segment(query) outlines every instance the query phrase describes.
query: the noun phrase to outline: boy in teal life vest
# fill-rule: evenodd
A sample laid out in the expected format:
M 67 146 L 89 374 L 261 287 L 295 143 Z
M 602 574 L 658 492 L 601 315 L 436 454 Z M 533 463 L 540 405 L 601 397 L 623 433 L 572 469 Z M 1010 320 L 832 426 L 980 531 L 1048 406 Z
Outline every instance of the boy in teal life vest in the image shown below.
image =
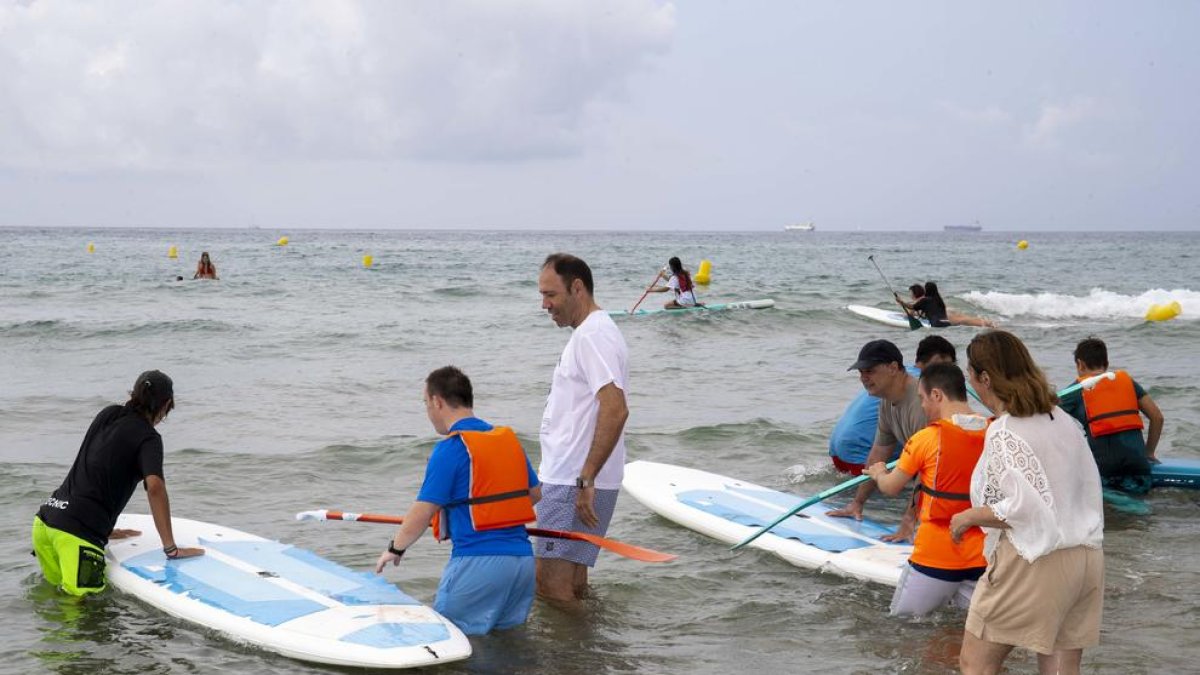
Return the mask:
M 1092 388 L 1071 393 L 1062 398 L 1059 406 L 1082 424 L 1102 479 L 1106 486 L 1137 494 L 1145 493 L 1151 486 L 1151 462 L 1157 463 L 1155 451 L 1161 436 L 1164 418 L 1159 408 L 1146 391 L 1123 370 L 1116 370 L 1114 380 L 1102 379 Z M 1101 339 L 1090 337 L 1078 343 L 1074 355 L 1079 380 L 1106 372 L 1109 367 L 1106 345 Z M 1143 438 L 1143 414 L 1149 422 L 1148 434 Z
M 174 407 L 172 380 L 160 371 L 152 370 L 140 374 L 126 404 L 108 406 L 98 413 L 89 427 L 71 469 L 60 486 L 42 505 L 34 519 L 32 537 L 35 554 L 45 579 L 70 595 L 81 596 L 101 592 L 106 586 L 104 549 L 109 540 L 141 535 L 138 531 L 113 528 L 140 481 L 145 486 L 150 509 L 163 549 L 163 562 L 204 554 L 204 549 L 176 546 L 172 529 L 168 496 L 163 475 L 163 447 L 161 437 L 155 428 Z
M 443 438 L 433 447 L 419 493 L 374 569 L 380 574 L 388 564 L 398 565 L 406 549 L 416 542 L 431 524 L 438 540 L 451 539 L 452 551 L 436 593 L 434 609 L 457 625 L 467 635 L 483 635 L 494 629 L 505 629 L 524 624 L 532 604 L 535 590 L 535 566 L 532 547 L 524 524 L 536 520 L 533 505 L 542 497 L 538 478 L 512 429 L 494 426 L 474 415 L 472 386 L 466 375 L 452 365 L 432 371 L 426 378 L 424 397 L 428 419 Z

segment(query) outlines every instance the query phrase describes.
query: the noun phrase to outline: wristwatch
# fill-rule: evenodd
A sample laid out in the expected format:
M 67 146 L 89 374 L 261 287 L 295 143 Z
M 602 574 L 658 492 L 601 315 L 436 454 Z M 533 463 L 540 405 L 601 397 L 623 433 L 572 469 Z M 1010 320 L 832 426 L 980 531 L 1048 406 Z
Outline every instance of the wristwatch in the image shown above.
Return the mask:
M 399 558 L 402 558 L 406 550 L 407 549 L 396 549 L 394 545 L 394 540 L 389 540 L 387 551 L 395 555 Z
M 595 483 L 594 478 L 586 479 L 580 476 L 575 479 L 575 484 L 578 489 L 581 489 L 594 487 Z

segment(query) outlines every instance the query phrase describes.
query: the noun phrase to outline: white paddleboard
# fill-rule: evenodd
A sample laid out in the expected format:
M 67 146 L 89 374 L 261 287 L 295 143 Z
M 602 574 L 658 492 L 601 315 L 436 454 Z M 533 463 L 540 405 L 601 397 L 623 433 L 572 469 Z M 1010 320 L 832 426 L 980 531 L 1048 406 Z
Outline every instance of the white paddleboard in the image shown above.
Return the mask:
M 704 471 L 660 463 L 636 461 L 626 465 L 623 488 L 646 507 L 674 522 L 730 545 L 737 544 L 803 501 L 802 497 Z M 898 584 L 900 574 L 912 552 L 912 545 L 885 543 L 878 538 L 893 532 L 893 528 L 867 519 L 860 521 L 826 516 L 832 507 L 816 504 L 785 520 L 747 546 L 772 552 L 795 566 L 893 586 Z
M 910 328 L 909 322 L 907 317 L 903 312 L 895 311 L 860 305 L 849 305 L 845 308 L 855 314 L 868 319 L 891 326 L 903 328 Z M 928 320 L 924 319 L 919 319 L 923 328 L 929 328 L 930 324 Z
M 638 316 L 665 313 L 669 314 L 678 313 L 719 311 L 742 309 L 763 309 L 772 307 L 776 304 L 773 299 L 760 299 L 756 300 L 741 301 L 713 304 L 707 304 L 700 306 L 668 309 L 664 308 L 641 309 L 635 310 L 632 314 L 626 310 L 612 310 L 608 312 L 611 316 Z
M 150 515 L 122 514 L 116 527 L 142 531 L 139 537 L 111 541 L 107 553 L 107 574 L 111 585 L 167 613 L 218 632 L 234 640 L 300 660 L 363 668 L 403 668 L 432 665 L 465 659 L 472 653 L 469 641 L 454 624 L 382 578 L 369 572 L 356 572 L 303 549 L 217 525 L 180 518 L 172 519 L 177 546 L 204 547 L 206 555 L 167 561 Z

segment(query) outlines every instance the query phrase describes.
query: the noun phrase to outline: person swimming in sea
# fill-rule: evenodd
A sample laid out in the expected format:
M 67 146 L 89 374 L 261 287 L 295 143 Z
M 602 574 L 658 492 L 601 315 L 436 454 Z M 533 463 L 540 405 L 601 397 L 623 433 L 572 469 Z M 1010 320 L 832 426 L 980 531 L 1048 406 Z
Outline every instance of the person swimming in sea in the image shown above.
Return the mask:
M 206 279 L 219 280 L 215 266 L 211 261 L 208 252 L 202 252 L 195 274 L 193 279 Z

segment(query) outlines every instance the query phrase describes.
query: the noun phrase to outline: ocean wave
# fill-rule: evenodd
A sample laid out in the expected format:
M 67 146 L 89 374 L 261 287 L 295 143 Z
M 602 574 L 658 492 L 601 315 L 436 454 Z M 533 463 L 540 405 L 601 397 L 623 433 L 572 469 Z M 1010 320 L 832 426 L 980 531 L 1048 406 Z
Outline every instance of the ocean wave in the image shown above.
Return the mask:
M 1134 318 L 1141 319 L 1152 305 L 1178 301 L 1183 309 L 1178 318 L 1192 321 L 1200 316 L 1200 292 L 1184 289 L 1151 289 L 1139 295 L 1126 295 L 1109 291 L 1102 288 L 1093 288 L 1088 295 L 1080 296 L 1054 293 L 1016 294 L 992 291 L 967 293 L 959 297 L 978 307 L 1010 317 L 1024 316 L 1057 319 L 1091 319 L 1102 318 L 1119 319 Z
M 205 319 L 190 319 L 178 321 L 154 321 L 128 324 L 124 325 L 104 324 L 97 325 L 53 320 L 33 320 L 0 325 L 0 337 L 19 338 L 31 337 L 40 338 L 67 337 L 81 339 L 132 336 L 146 336 L 187 333 L 224 333 L 237 331 L 241 328 L 228 322 Z

